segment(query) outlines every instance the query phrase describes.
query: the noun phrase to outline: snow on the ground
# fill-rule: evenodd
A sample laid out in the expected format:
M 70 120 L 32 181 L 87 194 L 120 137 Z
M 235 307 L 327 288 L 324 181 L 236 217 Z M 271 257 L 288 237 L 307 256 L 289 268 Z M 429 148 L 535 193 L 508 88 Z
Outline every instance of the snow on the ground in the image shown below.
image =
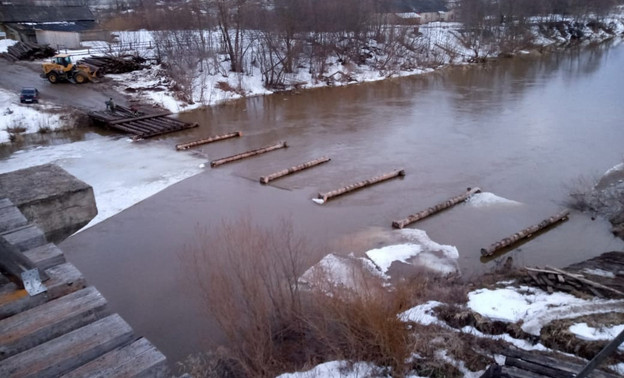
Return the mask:
M 379 369 L 373 364 L 365 362 L 358 362 L 352 363 L 348 361 L 332 361 L 330 362 L 322 363 L 307 371 L 281 374 L 276 378 L 350 378 L 373 377 L 382 377 L 375 371 Z
M 608 340 L 612 340 L 624 330 L 624 324 L 607 327 L 608 326 L 597 328 L 591 327 L 586 323 L 580 323 L 569 326 L 569 331 L 575 335 L 580 339 L 588 341 Z M 619 350 L 620 349 L 624 350 L 624 344 L 619 346 Z
M 605 172 L 603 176 L 606 176 L 618 171 L 624 171 L 624 163 L 619 163 Z
M 425 231 L 416 229 L 403 229 L 396 232 L 410 242 L 400 244 L 396 244 L 370 250 L 365 253 L 385 275 L 386 275 L 392 264 L 396 261 L 416 266 L 420 266 L 442 274 L 450 274 L 458 271 L 457 261 L 459 254 L 455 246 L 442 245 L 435 242 L 428 237 Z
M 204 161 L 189 154 L 172 151 L 170 147 L 151 143 L 133 143 L 128 138 L 96 137 L 94 139 L 65 144 L 42 147 L 16 152 L 0 166 L 0 173 L 7 172 L 42 164 L 55 163 L 79 179 L 93 187 L 98 210 L 98 214 L 88 226 L 98 223 L 147 198 L 173 184 L 203 171 L 199 166 Z M 118 156 L 124 156 L 123 162 L 119 160 Z
M 2 53 L 7 52 L 8 48 L 8 47 L 12 46 L 18 42 L 18 41 L 10 39 L 3 39 L 1 40 L 0 41 L 0 53 Z
M 432 310 L 442 304 L 441 302 L 431 300 L 423 304 L 413 307 L 406 311 L 398 315 L 399 319 L 404 322 L 413 322 L 424 325 L 428 325 L 435 324 L 444 326 L 445 324 L 436 317 L 433 313 Z
M 436 356 L 440 359 L 445 361 L 458 369 L 462 374 L 464 378 L 480 378 L 484 374 L 485 370 L 476 372 L 471 371 L 466 367 L 464 362 L 456 359 L 448 355 L 447 350 L 436 350 Z
M 67 119 L 65 121 L 62 113 L 53 114 L 46 112 L 59 107 L 53 105 L 39 104 L 21 104 L 19 98 L 19 92 L 14 93 L 0 89 L 0 116 L 0 143 L 6 143 L 10 141 L 10 133 L 14 130 L 20 129 L 19 133 L 34 133 L 43 130 L 55 130 L 66 126 Z
M 410 243 L 405 244 L 392 245 L 370 250 L 365 253 L 385 275 L 394 261 L 397 261 L 407 263 L 409 259 L 416 256 L 424 250 L 421 245 Z
M 474 207 L 486 207 L 499 205 L 502 206 L 512 206 L 521 205 L 521 203 L 513 200 L 511 200 L 501 197 L 489 192 L 482 192 L 472 195 L 466 202 L 467 204 Z
M 363 258 L 357 258 L 353 256 L 340 256 L 333 254 L 328 254 L 318 263 L 307 270 L 300 278 L 300 282 L 304 283 L 324 291 L 330 291 L 334 287 L 340 287 L 353 290 L 357 290 L 366 279 L 370 277 L 386 278 L 373 264 L 369 259 Z
M 513 323 L 523 320 L 522 329 L 526 332 L 533 335 L 539 335 L 542 327 L 554 320 L 559 319 L 573 318 L 590 314 L 612 312 L 624 312 L 624 300 L 611 300 L 599 299 L 585 300 L 566 293 L 557 292 L 550 294 L 539 289 L 525 286 L 519 288 L 509 287 L 492 290 L 488 289 L 478 289 L 468 294 L 468 307 L 472 310 L 489 319 Z
M 586 268 L 582 270 L 582 272 L 587 274 L 597 276 L 609 278 L 615 278 L 615 274 L 613 272 L 607 271 L 600 269 L 594 269 Z

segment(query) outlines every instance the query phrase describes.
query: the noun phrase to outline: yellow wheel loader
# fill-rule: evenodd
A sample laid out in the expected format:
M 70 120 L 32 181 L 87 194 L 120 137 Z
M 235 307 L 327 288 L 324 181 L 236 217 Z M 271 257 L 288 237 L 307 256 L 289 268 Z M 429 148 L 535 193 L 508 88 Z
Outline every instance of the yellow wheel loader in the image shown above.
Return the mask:
M 53 57 L 51 62 L 46 62 L 42 64 L 43 73 L 41 76 L 48 79 L 50 83 L 54 84 L 63 81 L 68 81 L 80 84 L 90 81 L 98 77 L 98 68 L 92 65 L 79 62 L 73 63 L 70 55 L 66 54 L 58 54 Z

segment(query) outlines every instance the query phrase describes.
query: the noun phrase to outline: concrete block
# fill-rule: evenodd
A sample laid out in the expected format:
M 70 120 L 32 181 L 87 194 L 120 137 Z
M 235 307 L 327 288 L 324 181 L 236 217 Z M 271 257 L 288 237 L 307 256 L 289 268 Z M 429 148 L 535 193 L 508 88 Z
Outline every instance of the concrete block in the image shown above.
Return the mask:
M 20 210 L 29 221 L 34 223 L 42 230 L 49 241 L 56 243 L 60 242 L 85 225 L 98 214 L 92 187 L 79 180 L 61 168 L 53 164 L 47 164 L 2 174 L 0 176 L 0 197 L 6 197 Z

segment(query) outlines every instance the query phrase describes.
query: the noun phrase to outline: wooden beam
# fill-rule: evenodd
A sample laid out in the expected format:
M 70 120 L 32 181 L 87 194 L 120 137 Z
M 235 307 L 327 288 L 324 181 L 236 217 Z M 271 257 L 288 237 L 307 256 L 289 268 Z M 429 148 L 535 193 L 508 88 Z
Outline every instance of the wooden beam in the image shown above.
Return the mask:
M 354 183 L 338 189 L 323 193 L 319 193 L 317 198 L 324 203 L 331 199 L 359 189 L 363 188 L 385 181 L 398 177 L 402 177 L 405 176 L 405 171 L 401 169 L 402 170 L 397 170 L 374 177 L 370 179 Z
M 176 150 L 180 151 L 181 150 L 185 150 L 194 147 L 210 143 L 227 139 L 232 138 L 241 137 L 243 132 L 237 131 L 235 132 L 213 136 L 207 138 L 201 139 L 195 141 L 178 144 L 176 146 Z
M 564 210 L 555 215 L 550 217 L 535 225 L 531 226 L 503 239 L 500 241 L 491 245 L 487 248 L 482 248 L 481 251 L 482 256 L 490 256 L 494 254 L 499 250 L 512 245 L 523 239 L 531 237 L 535 233 L 548 227 L 552 226 L 557 223 L 567 220 L 569 215 L 569 210 Z
M 118 315 L 114 314 L 37 346 L 0 362 L 0 376 L 7 377 L 56 377 L 68 372 L 94 359 L 102 354 L 128 343 L 132 340 L 133 332 L 129 325 Z
M 552 270 L 555 274 L 559 274 L 570 277 L 574 278 L 579 281 L 588 285 L 593 286 L 597 288 L 609 291 L 618 295 L 624 298 L 624 292 L 618 290 L 601 284 L 585 278 L 582 276 L 570 273 L 560 269 L 549 266 L 546 268 Z
M 435 214 L 441 211 L 451 207 L 468 199 L 473 195 L 480 192 L 482 190 L 477 187 L 473 188 L 468 188 L 466 192 L 460 195 L 453 197 L 448 200 L 409 216 L 406 218 L 392 222 L 392 226 L 395 228 L 401 229 L 410 224 L 418 221 Z
M 331 159 L 327 157 L 322 157 L 317 159 L 309 161 L 305 163 L 294 166 L 290 168 L 279 171 L 269 175 L 260 177 L 260 183 L 267 184 L 271 181 L 282 177 L 288 175 L 325 163 L 330 161 Z
M 0 353 L 0 360 L 2 360 L 43 343 L 102 318 L 104 314 L 104 310 L 107 303 L 103 296 L 93 287 L 88 287 L 5 319 L 0 321 L 0 327 L 3 331 L 0 335 L 0 345 L 2 345 L 2 353 Z
M 284 141 L 277 144 L 260 148 L 242 153 L 219 159 L 215 160 L 210 163 L 211 167 L 219 166 L 224 164 L 254 156 L 272 151 L 279 149 L 288 147 L 287 143 Z
M 173 114 L 172 113 L 167 111 L 167 112 L 156 113 L 137 117 L 127 118 L 112 121 L 108 121 L 109 125 L 114 125 L 120 123 L 130 122 L 135 121 L 147 119 L 151 118 L 162 117 L 169 115 Z
M 0 272 L 6 276 L 21 289 L 24 289 L 24 283 L 22 279 L 22 273 L 35 269 L 38 269 L 36 265 L 12 244 L 7 241 L 4 237 L 0 236 Z M 39 275 L 42 281 L 49 279 L 48 275 L 43 270 L 39 270 Z
M 145 338 L 142 338 L 129 345 L 112 351 L 62 376 L 62 378 L 77 378 L 97 376 L 100 377 L 144 377 L 167 378 L 172 376 L 168 369 L 165 356 L 159 351 Z

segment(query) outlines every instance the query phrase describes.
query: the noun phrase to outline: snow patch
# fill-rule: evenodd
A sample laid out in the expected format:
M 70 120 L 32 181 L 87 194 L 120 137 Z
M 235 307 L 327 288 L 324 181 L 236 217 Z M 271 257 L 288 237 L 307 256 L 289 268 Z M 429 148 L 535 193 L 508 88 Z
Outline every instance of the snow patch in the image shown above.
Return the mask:
M 615 274 L 613 272 L 607 271 L 600 269 L 594 269 L 586 268 L 582 270 L 582 272 L 590 275 L 603 277 L 610 278 L 615 278 Z
M 446 325 L 437 318 L 437 317 L 433 315 L 433 309 L 437 307 L 443 303 L 436 301 L 429 301 L 425 303 L 414 307 L 398 315 L 399 319 L 404 322 L 413 322 L 424 325 L 438 324 L 439 325 Z
M 467 204 L 474 207 L 487 207 L 499 205 L 504 206 L 514 206 L 521 205 L 521 203 L 513 200 L 511 200 L 501 197 L 489 192 L 483 192 L 472 195 L 466 202 Z
M 383 279 L 387 279 L 374 265 L 371 261 L 365 258 L 357 258 L 353 256 L 344 257 L 333 254 L 328 254 L 318 263 L 307 270 L 300 278 L 300 282 L 324 290 L 329 291 L 334 287 L 341 287 L 356 290 L 361 286 L 366 277 L 377 277 Z
M 0 40 L 0 53 L 3 53 L 8 51 L 8 47 L 12 46 L 18 42 L 19 41 L 8 39 L 4 39 Z
M 321 205 L 325 203 L 325 201 L 323 199 L 319 198 L 314 198 L 311 200 L 317 204 Z
M 523 320 L 522 328 L 525 332 L 538 336 L 543 326 L 556 319 L 573 318 L 590 314 L 612 312 L 624 312 L 624 300 L 610 300 L 598 299 L 586 300 L 578 298 L 566 293 L 557 292 L 550 294 L 539 289 L 525 286 L 519 288 L 511 287 L 492 290 L 488 289 L 479 289 L 469 293 L 468 308 L 490 319 L 511 323 L 515 323 Z
M 621 333 L 624 329 L 624 325 L 619 325 L 608 327 L 603 327 L 599 328 L 591 327 L 586 323 L 579 323 L 573 325 L 569 327 L 569 331 L 574 334 L 578 338 L 582 340 L 591 341 L 608 340 L 612 340 Z M 620 345 L 618 349 L 624 350 L 624 345 Z
M 332 361 L 330 362 L 322 363 L 307 371 L 303 372 L 287 373 L 279 375 L 277 378 L 351 378 L 374 377 L 379 375 L 375 373 L 378 369 L 374 364 L 366 362 L 357 362 L 353 363 L 346 361 Z
M 96 224 L 155 194 L 171 185 L 202 171 L 199 167 L 200 159 L 189 154 L 171 153 L 170 147 L 153 143 L 148 144 L 128 143 L 128 138 L 103 138 L 98 136 L 95 139 L 59 145 L 40 147 L 15 153 L 0 166 L 0 173 L 8 172 L 33 166 L 50 163 L 59 165 L 70 173 L 93 187 L 98 210 L 98 214 L 86 227 Z M 118 156 L 125 156 L 123 163 L 119 162 Z
M 393 245 L 367 251 L 366 254 L 379 268 L 385 275 L 394 261 L 399 261 L 407 264 L 407 260 L 417 255 L 423 251 L 422 246 L 417 244 L 408 243 L 406 244 Z
M 605 172 L 604 176 L 606 176 L 619 171 L 624 171 L 624 163 L 620 163 L 611 168 Z

